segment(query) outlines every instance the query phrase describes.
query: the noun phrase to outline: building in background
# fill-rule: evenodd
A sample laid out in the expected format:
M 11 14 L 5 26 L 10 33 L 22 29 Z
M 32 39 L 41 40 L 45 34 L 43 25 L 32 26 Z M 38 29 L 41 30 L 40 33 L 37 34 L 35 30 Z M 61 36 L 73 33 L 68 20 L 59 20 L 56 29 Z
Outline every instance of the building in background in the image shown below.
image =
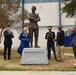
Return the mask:
M 37 12 L 39 15 L 41 19 L 41 21 L 39 23 L 39 45 L 42 47 L 46 48 L 46 45 L 45 34 L 47 31 L 47 26 L 53 26 L 53 32 L 54 30 L 56 34 L 57 31 L 57 27 L 60 25 L 62 25 L 65 32 L 66 31 L 71 27 L 74 25 L 74 18 L 72 18 L 70 19 L 65 17 L 65 14 L 62 14 L 61 16 L 61 8 L 64 6 L 61 2 L 61 0 L 24 0 L 25 4 L 24 2 L 24 9 L 28 10 L 29 14 L 31 12 L 31 8 L 34 4 L 37 8 Z M 18 47 L 19 46 L 19 42 L 18 37 L 19 35 L 16 31 L 15 29 L 14 32 L 15 38 L 13 40 L 13 47 Z M 3 42 L 1 45 L 2 48 L 3 44 L 2 46 Z

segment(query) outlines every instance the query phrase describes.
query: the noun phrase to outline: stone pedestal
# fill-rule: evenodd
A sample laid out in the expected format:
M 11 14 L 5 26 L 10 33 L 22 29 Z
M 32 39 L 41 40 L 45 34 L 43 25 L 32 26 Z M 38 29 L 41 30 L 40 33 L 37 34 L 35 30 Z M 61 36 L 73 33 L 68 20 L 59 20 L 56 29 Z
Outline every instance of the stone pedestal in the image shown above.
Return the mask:
M 48 64 L 48 60 L 47 53 L 46 49 L 42 48 L 24 48 L 22 54 L 21 60 L 20 64 Z

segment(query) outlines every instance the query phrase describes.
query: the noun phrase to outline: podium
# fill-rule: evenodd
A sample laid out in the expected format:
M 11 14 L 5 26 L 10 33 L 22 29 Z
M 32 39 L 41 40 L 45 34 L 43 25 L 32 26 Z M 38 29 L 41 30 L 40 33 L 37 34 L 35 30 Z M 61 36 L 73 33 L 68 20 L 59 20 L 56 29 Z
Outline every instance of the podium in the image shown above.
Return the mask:
M 21 59 L 20 64 L 48 64 L 48 60 L 47 53 L 46 49 L 42 48 L 24 48 L 23 50 Z

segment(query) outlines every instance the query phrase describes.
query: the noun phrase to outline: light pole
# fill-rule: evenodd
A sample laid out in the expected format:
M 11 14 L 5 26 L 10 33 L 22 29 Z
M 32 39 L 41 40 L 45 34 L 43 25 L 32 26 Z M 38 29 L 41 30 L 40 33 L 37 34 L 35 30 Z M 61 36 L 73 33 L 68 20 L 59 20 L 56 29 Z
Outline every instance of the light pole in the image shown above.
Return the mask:
M 61 18 L 61 0 L 59 0 L 59 25 L 62 25 Z
M 22 0 L 22 31 L 24 27 L 24 0 Z

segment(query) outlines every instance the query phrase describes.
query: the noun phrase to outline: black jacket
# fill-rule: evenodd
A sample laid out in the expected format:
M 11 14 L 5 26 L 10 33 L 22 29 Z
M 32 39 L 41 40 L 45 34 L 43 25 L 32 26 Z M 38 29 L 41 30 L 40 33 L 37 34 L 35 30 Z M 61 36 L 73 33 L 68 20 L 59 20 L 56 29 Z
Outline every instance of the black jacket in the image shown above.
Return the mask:
M 12 44 L 12 38 L 14 38 L 13 34 L 11 34 L 12 32 L 10 30 L 10 34 L 6 29 L 4 32 L 4 44 Z
M 52 32 L 47 32 L 45 36 L 45 39 L 47 39 L 47 45 L 51 45 L 49 46 L 54 45 L 54 41 L 53 40 L 55 37 L 55 33 L 51 31 Z M 51 37 L 48 37 L 48 33 L 50 36 Z
M 57 32 L 57 36 L 58 40 L 57 39 L 58 43 L 56 43 L 60 46 L 64 45 L 64 31 L 62 30 Z

